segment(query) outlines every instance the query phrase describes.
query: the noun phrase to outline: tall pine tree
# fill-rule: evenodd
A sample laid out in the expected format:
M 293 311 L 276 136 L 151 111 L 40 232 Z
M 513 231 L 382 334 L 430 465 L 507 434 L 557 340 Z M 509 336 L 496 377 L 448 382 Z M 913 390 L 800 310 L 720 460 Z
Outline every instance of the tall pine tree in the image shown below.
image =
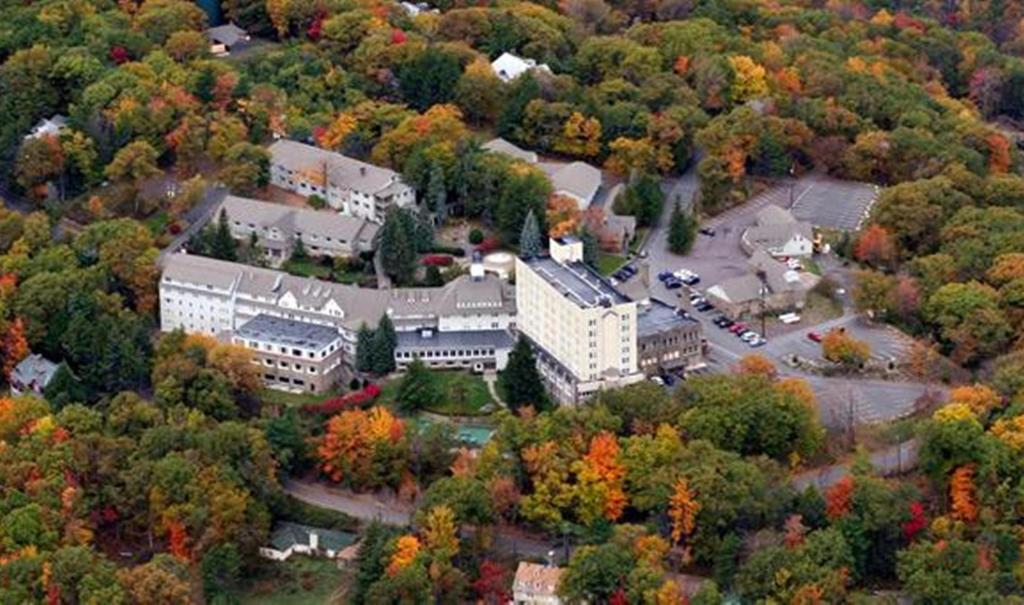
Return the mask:
M 355 360 L 355 369 L 359 372 L 371 372 L 373 369 L 373 358 L 374 332 L 364 323 L 362 323 L 357 333 L 356 351 Z
M 410 363 L 400 384 L 397 396 L 398 403 L 404 411 L 416 411 L 436 404 L 440 398 L 440 391 L 435 377 L 421 360 L 417 357 Z
M 538 410 L 546 409 L 549 405 L 549 399 L 537 367 L 532 348 L 525 338 L 520 337 L 509 356 L 507 365 L 500 377 L 500 382 L 505 394 L 507 406 L 514 411 L 528 404 Z
M 520 253 L 523 258 L 530 258 L 539 256 L 542 250 L 542 246 L 541 235 L 537 219 L 532 209 L 528 213 L 524 222 L 520 237 Z
M 696 229 L 696 224 L 692 217 L 687 212 L 683 211 L 678 201 L 674 207 L 670 220 L 668 238 L 668 245 L 671 252 L 677 254 L 687 254 L 690 250 L 694 240 Z
M 447 189 L 443 169 L 439 162 L 432 162 L 429 178 L 427 192 L 427 200 L 430 207 L 433 211 L 439 223 L 443 223 L 447 217 Z
M 395 369 L 394 354 L 397 343 L 397 336 L 392 322 L 389 316 L 384 314 L 379 321 L 377 328 L 374 332 L 371 359 L 372 371 L 377 374 L 387 374 Z
M 414 234 L 409 231 L 415 230 L 415 225 L 406 212 L 400 209 L 391 211 L 387 216 L 380 233 L 380 244 L 379 249 L 385 273 L 400 285 L 411 283 L 415 268 L 416 254 L 415 243 L 413 239 Z
M 229 225 L 229 220 L 225 209 L 221 209 L 218 219 L 217 225 L 210 242 L 210 254 L 215 258 L 223 260 L 233 261 L 237 260 L 236 242 L 231 233 Z

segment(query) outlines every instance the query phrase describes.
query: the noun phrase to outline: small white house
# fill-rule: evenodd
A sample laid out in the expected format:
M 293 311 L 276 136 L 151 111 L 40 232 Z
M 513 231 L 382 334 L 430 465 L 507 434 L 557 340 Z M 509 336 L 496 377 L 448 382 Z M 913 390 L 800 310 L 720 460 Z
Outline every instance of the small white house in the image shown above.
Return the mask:
M 11 393 L 16 396 L 31 392 L 41 396 L 46 388 L 52 380 L 58 369 L 59 365 L 38 354 L 31 354 L 16 365 L 12 372 L 9 380 Z
M 813 227 L 809 222 L 796 220 L 790 212 L 778 206 L 769 205 L 758 212 L 756 224 L 748 228 L 741 237 L 741 244 L 748 254 L 753 254 L 755 250 L 762 249 L 776 257 L 805 257 L 813 254 L 813 242 L 814 238 Z
M 68 120 L 64 115 L 56 114 L 51 117 L 42 119 L 35 125 L 29 134 L 25 136 L 25 140 L 37 138 L 44 136 L 58 136 L 67 126 Z
M 528 71 L 536 69 L 547 73 L 551 73 L 550 68 L 545 64 L 538 64 L 535 60 L 527 58 L 523 58 L 508 52 L 505 52 L 491 63 L 492 69 L 497 77 L 506 83 L 513 81 Z
M 276 561 L 285 561 L 293 554 L 300 554 L 335 559 L 348 547 L 352 546 L 356 541 L 357 535 L 349 533 L 312 527 L 290 522 L 283 522 L 276 525 L 271 535 L 269 545 L 259 548 L 259 554 L 265 558 Z
M 562 601 L 558 596 L 557 589 L 564 569 L 551 565 L 547 565 L 524 562 L 520 562 L 516 572 L 513 584 L 513 605 L 561 605 Z

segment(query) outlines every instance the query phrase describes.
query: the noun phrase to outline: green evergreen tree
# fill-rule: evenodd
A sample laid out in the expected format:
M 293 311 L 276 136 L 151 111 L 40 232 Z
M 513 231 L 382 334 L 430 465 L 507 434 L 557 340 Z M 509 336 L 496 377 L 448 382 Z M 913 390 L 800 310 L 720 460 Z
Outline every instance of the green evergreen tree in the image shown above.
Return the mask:
M 67 364 L 62 361 L 44 391 L 44 397 L 56 412 L 71 404 L 85 402 L 87 394 L 84 388 L 73 374 Z
M 217 225 L 211 239 L 209 252 L 211 256 L 218 259 L 232 261 L 237 260 L 237 243 L 230 232 L 229 221 L 226 210 L 222 209 L 219 215 Z
M 441 394 L 435 377 L 421 360 L 417 357 L 408 366 L 399 386 L 397 401 L 403 410 L 409 412 L 426 408 L 436 404 L 440 400 Z
M 420 209 L 419 213 L 414 216 L 408 212 L 406 213 L 409 218 L 411 225 L 411 229 L 410 233 L 415 244 L 416 251 L 420 253 L 428 252 L 434 247 L 434 220 L 429 209 L 424 206 Z
M 362 323 L 357 333 L 356 351 L 355 358 L 355 369 L 359 372 L 371 372 L 373 369 L 373 359 L 374 331 L 369 328 L 365 323 Z
M 426 268 L 424 285 L 428 287 L 438 287 L 444 285 L 444 279 L 440 270 L 437 266 L 431 265 Z
M 497 121 L 497 130 L 501 136 L 516 139 L 520 138 L 520 132 L 525 114 L 525 110 L 530 101 L 539 98 L 542 92 L 539 84 L 532 74 L 528 72 L 522 76 L 516 79 L 512 87 L 512 91 Z
M 407 213 L 402 210 L 393 210 L 388 214 L 380 233 L 380 240 L 379 251 L 385 273 L 400 285 L 410 284 L 415 270 L 416 252 L 411 236 L 409 227 L 411 223 Z
M 439 223 L 443 223 L 447 217 L 447 192 L 444 173 L 443 169 L 439 162 L 433 162 L 430 171 L 427 192 L 427 201 Z
M 296 236 L 294 240 L 292 252 L 291 256 L 291 260 L 300 261 L 308 260 L 308 254 L 301 236 Z
M 525 338 L 520 337 L 509 356 L 508 362 L 499 380 L 505 394 L 506 403 L 510 409 L 515 410 L 527 405 L 531 405 L 538 410 L 546 409 L 549 405 L 549 399 L 537 367 L 532 348 Z
M 384 314 L 379 321 L 377 328 L 374 332 L 371 358 L 372 372 L 382 375 L 395 370 L 394 353 L 397 344 L 397 336 L 392 322 L 389 316 Z
M 696 233 L 696 222 L 689 213 L 683 211 L 680 204 L 676 202 L 671 217 L 669 227 L 668 240 L 669 250 L 676 254 L 687 254 L 690 250 L 693 244 Z
M 530 258 L 539 256 L 542 251 L 542 244 L 541 235 L 537 219 L 532 209 L 528 213 L 522 227 L 520 238 L 520 253 L 523 258 Z

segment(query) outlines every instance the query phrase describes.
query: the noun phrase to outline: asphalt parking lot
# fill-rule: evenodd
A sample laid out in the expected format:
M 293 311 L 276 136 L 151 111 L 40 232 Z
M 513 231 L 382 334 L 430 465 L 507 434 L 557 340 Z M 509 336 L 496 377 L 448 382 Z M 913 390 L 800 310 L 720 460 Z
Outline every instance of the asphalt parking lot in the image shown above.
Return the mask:
M 811 222 L 814 226 L 853 231 L 858 230 L 867 216 L 878 195 L 878 187 L 872 184 L 840 180 L 817 174 L 810 174 L 799 179 L 794 186 L 792 212 L 797 219 Z

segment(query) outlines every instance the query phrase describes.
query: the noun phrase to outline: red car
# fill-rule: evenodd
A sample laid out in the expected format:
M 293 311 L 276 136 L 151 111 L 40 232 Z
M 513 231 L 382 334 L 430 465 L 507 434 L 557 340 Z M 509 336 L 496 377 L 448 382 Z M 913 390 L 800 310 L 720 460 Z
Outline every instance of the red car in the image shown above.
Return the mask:
M 820 333 L 811 331 L 807 335 L 807 337 L 811 340 L 815 342 L 819 342 L 819 344 L 822 340 L 822 337 Z
M 739 333 L 747 328 L 746 324 L 742 323 L 737 323 L 729 328 L 729 331 L 734 334 L 738 334 Z

